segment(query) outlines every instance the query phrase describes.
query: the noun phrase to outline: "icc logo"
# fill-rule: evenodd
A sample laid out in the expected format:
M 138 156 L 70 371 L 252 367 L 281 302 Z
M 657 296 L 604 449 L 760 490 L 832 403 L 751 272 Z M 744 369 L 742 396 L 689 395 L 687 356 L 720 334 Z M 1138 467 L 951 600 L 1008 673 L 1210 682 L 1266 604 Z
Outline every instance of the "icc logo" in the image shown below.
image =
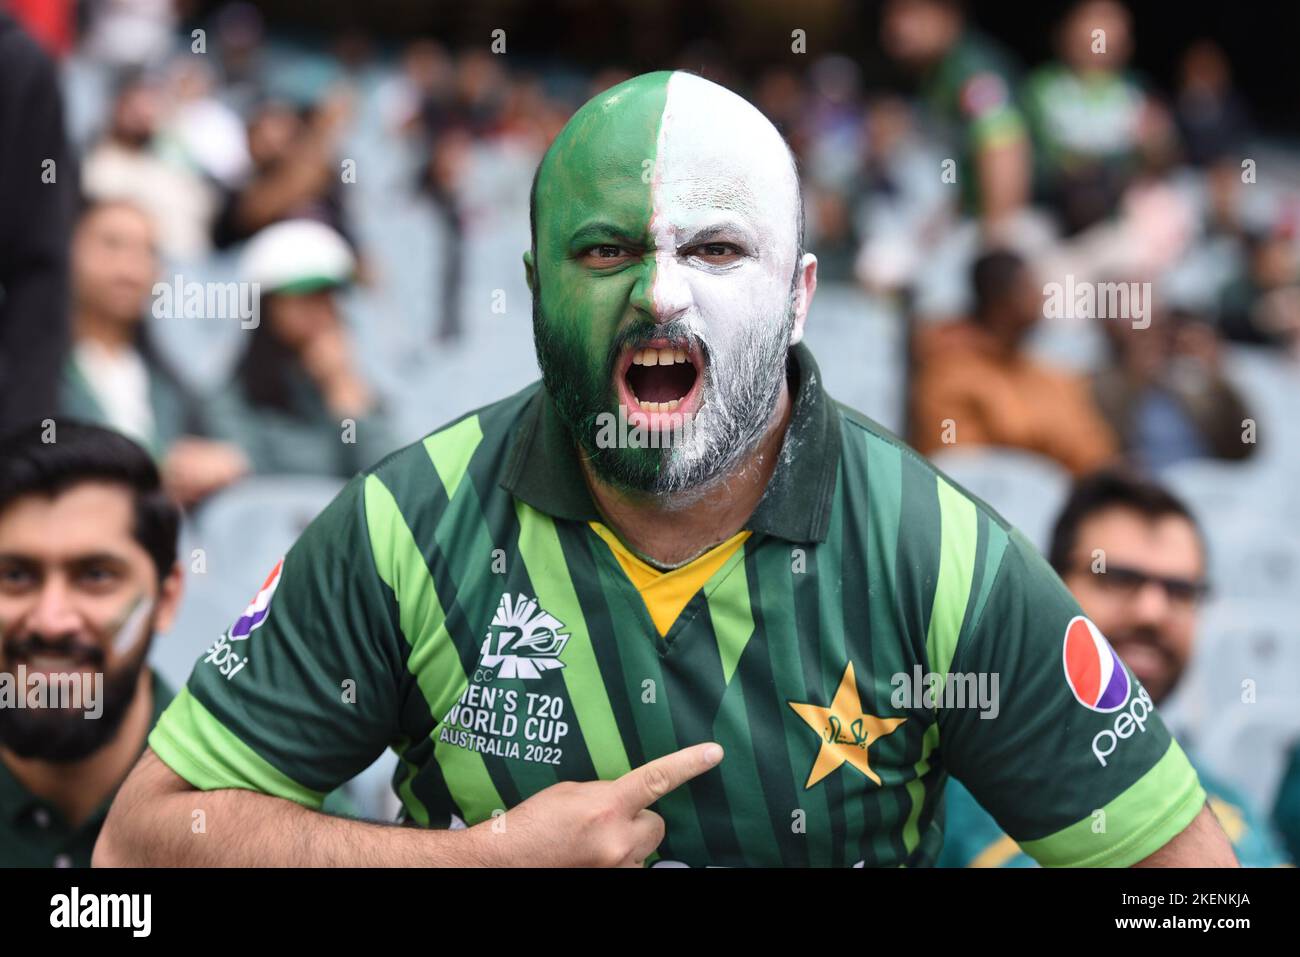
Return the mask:
M 507 593 L 502 596 L 482 646 L 480 660 L 474 676 L 475 681 L 491 681 L 498 677 L 505 678 L 536 679 L 544 672 L 565 667 L 560 656 L 571 635 L 563 632 L 564 624 L 537 605 L 537 600 Z

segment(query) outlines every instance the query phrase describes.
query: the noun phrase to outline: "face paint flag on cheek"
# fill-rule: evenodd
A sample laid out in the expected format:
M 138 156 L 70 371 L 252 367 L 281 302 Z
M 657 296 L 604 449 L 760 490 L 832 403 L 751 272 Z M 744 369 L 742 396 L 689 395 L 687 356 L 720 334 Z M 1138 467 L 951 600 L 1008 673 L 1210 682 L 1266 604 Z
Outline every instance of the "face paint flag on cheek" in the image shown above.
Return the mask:
M 793 161 L 779 133 L 755 107 L 729 90 L 691 74 L 662 72 L 638 76 L 599 95 L 576 112 L 543 160 L 536 185 L 534 327 L 545 387 L 599 475 L 617 485 L 654 493 L 686 492 L 723 475 L 760 441 L 779 398 L 795 321 L 793 283 L 800 257 L 800 197 Z M 666 441 L 602 443 L 598 431 L 601 417 L 664 434 L 687 417 L 692 427 Z
M 137 599 L 134 607 L 117 631 L 112 640 L 111 645 L 114 654 L 120 657 L 125 655 L 142 640 L 147 640 L 147 635 L 141 636 L 145 623 L 149 621 L 154 607 L 154 601 L 142 595 Z

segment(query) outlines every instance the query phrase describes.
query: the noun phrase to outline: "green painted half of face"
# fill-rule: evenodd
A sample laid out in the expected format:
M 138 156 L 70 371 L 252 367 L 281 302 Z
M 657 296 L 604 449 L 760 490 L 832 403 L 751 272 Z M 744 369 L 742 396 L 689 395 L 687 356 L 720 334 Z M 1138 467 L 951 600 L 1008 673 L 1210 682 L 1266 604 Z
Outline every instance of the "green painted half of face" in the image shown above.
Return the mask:
M 552 333 L 583 351 L 593 365 L 603 365 L 611 344 L 632 305 L 650 306 L 653 277 L 653 255 L 613 268 L 602 268 L 579 261 L 581 253 L 597 245 L 633 246 L 652 251 L 653 245 L 649 230 L 652 213 L 652 178 L 671 71 L 640 75 L 599 94 L 579 109 L 558 136 L 543 161 L 538 175 L 536 213 L 537 244 L 532 276 L 539 286 L 539 304 Z
M 619 335 L 653 321 L 654 245 L 650 230 L 653 207 L 652 188 L 660 133 L 671 71 L 640 75 L 599 94 L 574 113 L 542 161 L 537 178 L 535 212 L 536 249 L 524 257 L 534 295 L 534 332 L 544 383 L 562 415 L 604 474 L 628 471 L 627 480 L 643 483 L 660 470 L 664 453 L 656 450 L 598 450 L 594 444 L 598 412 L 618 410 L 613 373 Z M 605 245 L 644 250 L 644 254 L 608 267 L 583 254 L 594 247 Z

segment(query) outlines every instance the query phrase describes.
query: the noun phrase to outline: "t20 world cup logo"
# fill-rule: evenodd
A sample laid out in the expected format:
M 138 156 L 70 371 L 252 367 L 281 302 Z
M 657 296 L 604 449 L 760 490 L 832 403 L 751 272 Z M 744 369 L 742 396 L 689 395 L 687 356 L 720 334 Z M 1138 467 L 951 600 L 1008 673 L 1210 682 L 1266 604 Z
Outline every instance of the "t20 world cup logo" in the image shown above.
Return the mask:
M 507 593 L 502 596 L 482 646 L 479 664 L 475 674 L 475 681 L 491 681 L 498 677 L 507 678 L 536 679 L 544 672 L 565 667 L 559 658 L 571 635 L 563 632 L 564 624 L 537 605 L 537 600 Z

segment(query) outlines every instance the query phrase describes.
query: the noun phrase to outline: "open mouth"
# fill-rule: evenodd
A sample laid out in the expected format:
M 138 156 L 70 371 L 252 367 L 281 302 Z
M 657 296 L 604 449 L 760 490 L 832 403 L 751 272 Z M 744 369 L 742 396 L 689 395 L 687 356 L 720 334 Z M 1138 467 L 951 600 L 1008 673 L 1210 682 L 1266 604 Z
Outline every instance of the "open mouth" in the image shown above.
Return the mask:
M 702 389 L 703 354 L 693 340 L 654 339 L 647 343 L 624 350 L 617 378 L 620 404 L 627 409 L 629 424 L 653 429 L 670 427 L 698 411 Z

